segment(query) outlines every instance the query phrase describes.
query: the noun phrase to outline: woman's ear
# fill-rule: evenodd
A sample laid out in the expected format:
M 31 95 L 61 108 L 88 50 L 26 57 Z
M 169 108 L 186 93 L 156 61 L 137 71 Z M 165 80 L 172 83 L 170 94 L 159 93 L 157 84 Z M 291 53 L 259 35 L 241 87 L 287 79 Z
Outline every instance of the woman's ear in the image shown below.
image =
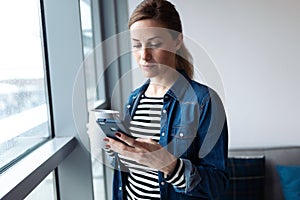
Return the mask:
M 184 34 L 180 33 L 177 38 L 176 41 L 176 51 L 178 51 L 181 47 L 183 43 L 183 35 Z

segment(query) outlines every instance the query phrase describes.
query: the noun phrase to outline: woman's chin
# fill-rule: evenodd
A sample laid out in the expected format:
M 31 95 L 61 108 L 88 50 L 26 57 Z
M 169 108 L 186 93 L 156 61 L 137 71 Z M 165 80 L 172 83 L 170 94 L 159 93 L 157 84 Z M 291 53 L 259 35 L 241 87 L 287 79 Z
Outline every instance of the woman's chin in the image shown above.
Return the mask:
M 143 70 L 143 76 L 146 78 L 153 78 L 155 75 L 153 73 L 145 72 Z
M 158 73 L 152 70 L 146 70 L 142 69 L 143 76 L 147 78 L 152 78 L 158 75 Z

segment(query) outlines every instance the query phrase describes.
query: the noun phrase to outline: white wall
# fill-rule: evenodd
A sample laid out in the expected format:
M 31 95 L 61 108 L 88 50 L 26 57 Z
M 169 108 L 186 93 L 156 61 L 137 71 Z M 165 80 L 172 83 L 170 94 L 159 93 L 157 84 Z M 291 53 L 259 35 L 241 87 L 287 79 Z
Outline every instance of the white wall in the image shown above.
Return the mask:
M 203 48 L 217 69 L 223 82 L 224 92 L 223 98 L 229 120 L 230 140 L 230 148 L 247 147 L 278 146 L 300 145 L 299 115 L 300 111 L 300 94 L 298 86 L 300 82 L 300 0 L 250 0 L 246 1 L 236 0 L 219 1 L 213 0 L 171 0 L 175 5 L 182 18 L 184 34 Z M 129 12 L 131 12 L 140 0 L 129 0 Z M 191 52 L 196 59 L 198 52 Z

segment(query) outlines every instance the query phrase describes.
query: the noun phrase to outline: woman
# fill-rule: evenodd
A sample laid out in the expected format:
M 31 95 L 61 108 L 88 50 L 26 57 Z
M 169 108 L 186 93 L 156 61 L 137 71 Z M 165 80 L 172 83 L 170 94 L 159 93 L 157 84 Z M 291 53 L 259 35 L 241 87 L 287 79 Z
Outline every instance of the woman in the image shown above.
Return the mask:
M 129 21 L 129 27 L 131 35 L 133 54 L 143 74 L 148 80 L 144 85 L 132 92 L 129 98 L 125 113 L 125 121 L 130 128 L 131 133 L 137 140 L 120 133 L 115 134 L 122 142 L 109 138 L 105 138 L 107 153 L 112 156 L 115 167 L 113 194 L 115 199 L 218 199 L 225 189 L 228 181 L 226 170 L 226 163 L 228 146 L 226 118 L 222 104 L 217 94 L 206 86 L 192 80 L 193 72 L 193 65 L 189 62 L 190 56 L 183 43 L 182 29 L 179 15 L 174 6 L 170 2 L 162 0 L 143 0 L 134 11 Z

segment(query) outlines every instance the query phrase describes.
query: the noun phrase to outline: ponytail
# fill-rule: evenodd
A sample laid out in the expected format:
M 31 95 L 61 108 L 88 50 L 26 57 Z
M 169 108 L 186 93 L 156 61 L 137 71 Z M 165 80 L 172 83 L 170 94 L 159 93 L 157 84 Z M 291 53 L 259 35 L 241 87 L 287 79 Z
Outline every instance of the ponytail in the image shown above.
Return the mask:
M 177 52 L 176 55 L 176 65 L 177 69 L 182 70 L 184 70 L 186 74 L 187 74 L 190 79 L 193 79 L 194 71 L 193 60 L 192 56 L 188 50 L 183 43 L 181 47 Z

